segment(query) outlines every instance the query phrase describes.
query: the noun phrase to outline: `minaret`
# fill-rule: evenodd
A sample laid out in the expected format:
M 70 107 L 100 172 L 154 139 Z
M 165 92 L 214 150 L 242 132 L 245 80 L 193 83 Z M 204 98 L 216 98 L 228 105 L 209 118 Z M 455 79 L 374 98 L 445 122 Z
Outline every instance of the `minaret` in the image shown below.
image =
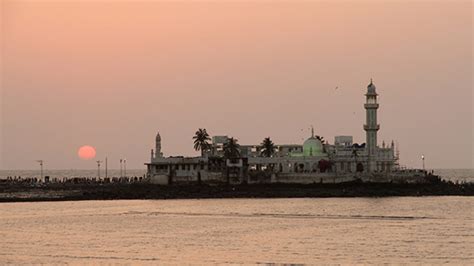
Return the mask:
M 375 158 L 377 143 L 377 132 L 380 127 L 377 123 L 377 110 L 379 106 L 377 102 L 377 97 L 376 88 L 371 79 L 370 83 L 367 87 L 367 93 L 365 94 L 366 98 L 366 102 L 364 106 L 366 110 L 366 124 L 364 125 L 364 129 L 366 132 L 366 148 L 368 152 L 368 172 L 376 171 L 376 165 Z
M 155 154 L 155 158 L 162 157 L 163 155 L 161 151 L 161 137 L 159 133 L 159 131 L 156 136 L 156 141 Z

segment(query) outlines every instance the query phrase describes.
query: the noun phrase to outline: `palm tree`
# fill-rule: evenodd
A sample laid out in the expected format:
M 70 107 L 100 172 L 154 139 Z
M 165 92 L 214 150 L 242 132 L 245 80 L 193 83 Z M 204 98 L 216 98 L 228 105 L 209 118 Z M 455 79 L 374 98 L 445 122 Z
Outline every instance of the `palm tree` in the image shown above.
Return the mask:
M 263 155 L 265 157 L 272 157 L 272 156 L 275 152 L 275 148 L 274 144 L 270 138 L 271 137 L 267 137 L 266 139 L 265 137 L 261 144 L 261 155 Z
M 237 142 L 238 140 L 232 137 L 224 144 L 223 148 L 224 152 L 224 157 L 227 159 L 236 159 L 240 157 L 240 146 Z
M 323 145 L 325 141 L 324 138 L 324 137 L 318 135 L 314 136 L 319 140 L 320 140 Z
M 223 148 L 224 152 L 224 156 L 225 158 L 230 160 L 231 162 L 240 157 L 240 151 L 239 146 L 240 146 L 237 142 L 237 140 L 232 137 L 225 143 L 224 144 Z M 230 184 L 230 181 L 229 168 L 226 163 L 226 172 L 227 184 Z
M 201 156 L 204 156 L 204 151 L 209 150 L 210 148 L 209 140 L 210 140 L 209 134 L 207 133 L 206 129 L 203 129 L 199 128 L 196 132 L 194 138 L 193 136 L 194 142 L 194 148 L 196 151 L 200 150 L 201 152 Z
M 315 136 L 317 140 L 318 139 L 321 143 L 322 145 L 323 143 L 323 152 L 326 152 L 326 147 L 324 145 L 325 142 L 324 137 L 317 135 Z

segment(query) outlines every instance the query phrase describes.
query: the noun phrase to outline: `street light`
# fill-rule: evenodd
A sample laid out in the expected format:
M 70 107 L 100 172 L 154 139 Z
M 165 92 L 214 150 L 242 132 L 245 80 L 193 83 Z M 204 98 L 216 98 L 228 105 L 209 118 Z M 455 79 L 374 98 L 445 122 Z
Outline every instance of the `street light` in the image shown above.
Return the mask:
M 420 157 L 422 158 L 422 162 L 423 170 L 425 170 L 425 156 L 423 155 Z
M 122 177 L 122 167 L 123 159 L 120 159 L 120 177 Z
M 123 159 L 124 165 L 124 176 L 127 177 L 126 168 L 126 159 Z
M 103 161 L 98 160 L 97 162 L 96 160 L 98 167 L 98 177 L 100 180 L 100 166 L 102 162 Z
M 40 166 L 41 180 L 43 180 L 43 167 L 44 161 L 42 160 L 38 160 L 35 162 L 38 162 Z

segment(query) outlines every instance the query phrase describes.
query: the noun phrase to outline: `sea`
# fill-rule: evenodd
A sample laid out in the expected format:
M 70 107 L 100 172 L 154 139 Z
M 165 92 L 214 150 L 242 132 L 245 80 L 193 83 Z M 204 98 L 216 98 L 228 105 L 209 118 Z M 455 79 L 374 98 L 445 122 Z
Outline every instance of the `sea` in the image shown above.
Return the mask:
M 0 264 L 78 264 L 164 265 L 173 264 L 186 265 L 239 264 L 435 264 L 474 265 L 474 232 L 473 197 L 448 197 L 332 198 L 268 199 L 148 200 L 86 201 L 18 203 L 0 203 Z
M 0 203 L 0 265 L 11 264 L 60 264 L 183 265 L 242 264 L 246 265 L 271 264 L 435 264 L 474 265 L 474 197 L 455 196 L 422 197 L 342 198 L 218 199 L 166 200 L 127 200 Z M 449 177 L 456 181 L 473 180 L 463 170 L 449 173 Z M 89 172 L 78 172 L 81 177 Z

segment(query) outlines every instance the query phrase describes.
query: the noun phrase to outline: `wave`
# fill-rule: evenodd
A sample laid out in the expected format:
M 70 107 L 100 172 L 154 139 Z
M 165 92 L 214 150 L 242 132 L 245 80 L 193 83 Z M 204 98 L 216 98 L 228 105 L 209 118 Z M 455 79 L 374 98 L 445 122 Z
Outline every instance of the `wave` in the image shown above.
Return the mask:
M 386 215 L 361 215 L 347 214 L 349 215 L 339 214 L 332 215 L 324 214 L 290 214 L 268 213 L 253 213 L 249 214 L 237 213 L 201 213 L 179 212 L 140 212 L 134 211 L 132 212 L 126 212 L 121 214 L 126 215 L 138 215 L 140 214 L 152 216 L 166 215 L 173 216 L 190 216 L 195 217 L 204 216 L 208 217 L 251 218 L 269 218 L 292 219 L 355 219 L 378 220 L 409 220 L 432 219 L 440 219 L 435 217 L 423 216 L 408 216 Z

